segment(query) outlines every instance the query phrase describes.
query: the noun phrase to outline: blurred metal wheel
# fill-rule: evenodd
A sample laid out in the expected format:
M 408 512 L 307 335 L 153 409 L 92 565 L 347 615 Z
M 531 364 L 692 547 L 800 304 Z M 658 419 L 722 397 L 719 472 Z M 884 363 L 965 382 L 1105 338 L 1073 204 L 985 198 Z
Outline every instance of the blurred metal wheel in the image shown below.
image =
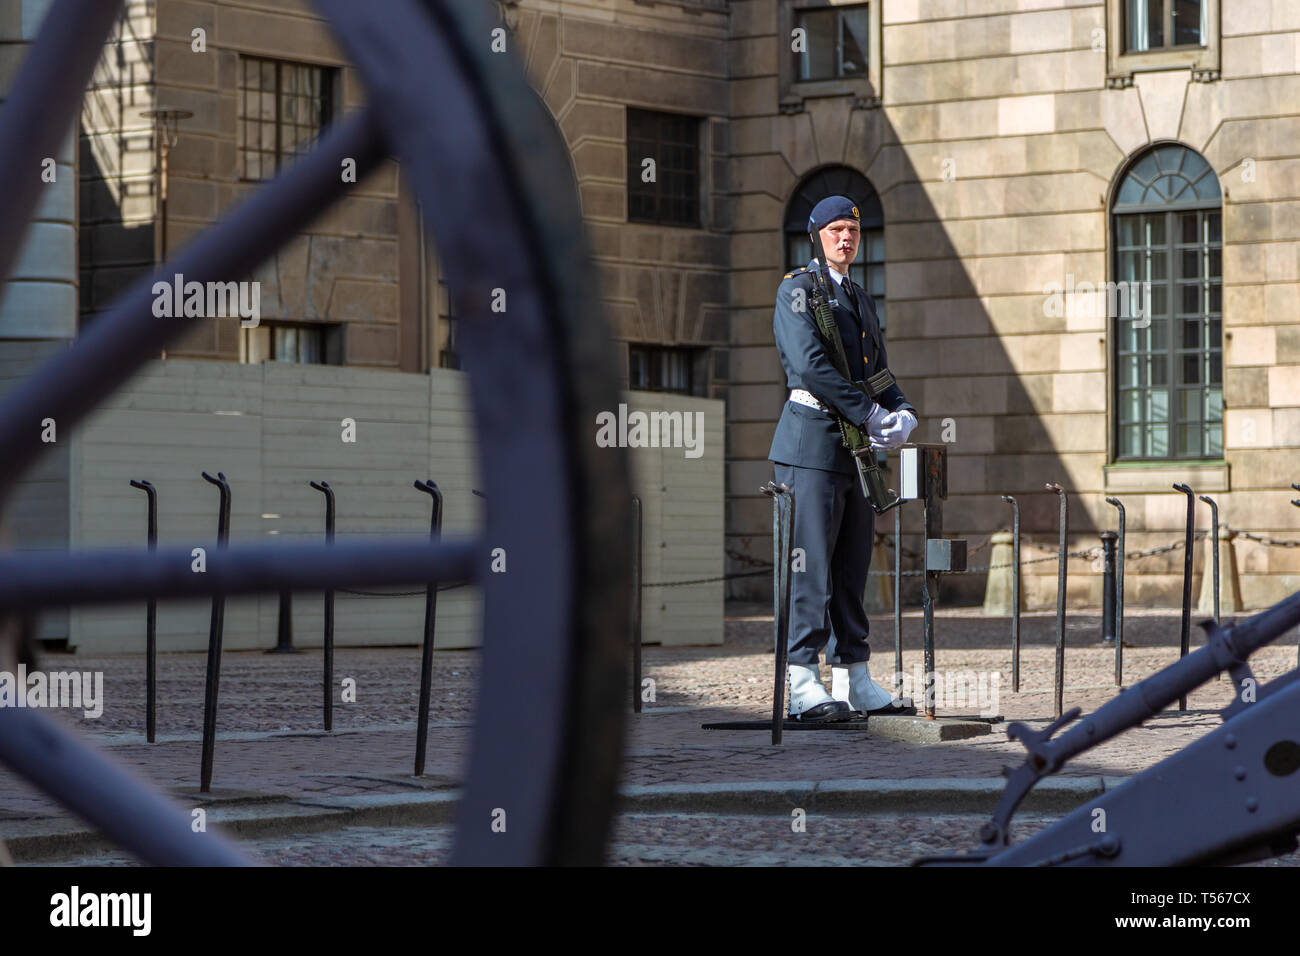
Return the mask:
M 358 181 L 390 154 L 398 158 L 421 200 L 461 323 L 459 345 L 469 380 L 487 501 L 484 534 L 475 542 L 284 548 L 233 547 L 211 554 L 203 581 L 177 572 L 178 549 L 122 556 L 96 552 L 40 558 L 0 553 L 0 613 L 11 613 L 55 605 L 385 583 L 475 575 L 485 591 L 482 671 L 471 755 L 461 795 L 454 864 L 599 864 L 614 807 L 624 724 L 630 561 L 625 544 L 632 511 L 626 452 L 594 444 L 595 415 L 619 403 L 613 348 L 595 299 L 575 186 L 564 140 L 511 55 L 493 52 L 494 9 L 480 0 L 314 0 L 366 83 L 368 106 L 328 130 L 317 147 L 157 270 L 205 283 L 245 275 L 349 190 L 340 168 L 354 160 Z M 217 838 L 195 840 L 185 815 L 80 740 L 31 711 L 0 710 L 0 758 L 150 863 L 242 863 L 237 851 Z M 37 422 L 52 416 L 66 433 L 162 348 L 201 320 L 152 318 L 152 277 L 132 287 L 67 350 L 44 365 L 0 404 L 1 496 L 42 451 Z M 56 0 L 0 114 L 0 182 L 24 182 L 75 117 L 84 88 L 120 5 L 102 0 Z M 32 190 L 19 190 L 0 212 L 0 275 L 7 275 L 36 202 Z M 491 553 L 505 556 L 506 573 L 486 572 Z

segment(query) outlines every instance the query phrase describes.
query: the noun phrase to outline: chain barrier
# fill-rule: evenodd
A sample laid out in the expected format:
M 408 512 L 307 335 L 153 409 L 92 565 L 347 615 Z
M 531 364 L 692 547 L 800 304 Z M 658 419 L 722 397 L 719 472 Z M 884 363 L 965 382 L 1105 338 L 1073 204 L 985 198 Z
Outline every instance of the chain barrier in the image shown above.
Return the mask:
M 755 570 L 677 581 L 643 582 L 642 588 L 664 588 L 716 583 L 770 574 L 773 564 L 727 548 L 726 556 Z M 1176 551 L 1184 547 L 1184 540 L 1179 540 L 1174 543 L 1145 550 L 1126 552 L 1125 560 L 1136 560 L 1158 554 Z M 1300 548 L 1300 540 L 1282 541 L 1266 538 L 1244 531 L 1229 529 L 1230 533 L 1256 541 L 1270 547 Z M 397 592 L 383 592 L 336 588 L 336 592 L 369 597 L 404 597 L 425 595 L 425 590 Z M 984 566 L 971 566 L 960 572 L 943 572 L 947 574 L 983 573 L 988 571 L 1012 566 L 1012 561 Z M 1100 545 L 1085 550 L 1068 552 L 1068 558 L 1093 559 L 1103 554 Z M 1058 560 L 1058 555 L 1054 553 L 1040 557 L 1020 561 L 1022 566 Z M 968 555 L 977 553 L 992 545 L 992 534 L 979 545 L 968 551 Z M 439 593 L 468 586 L 469 581 L 438 587 Z M 903 577 L 920 576 L 926 572 L 919 569 L 901 571 Z M 895 572 L 871 570 L 868 575 L 892 577 Z M 901 553 L 908 557 L 920 557 L 920 553 L 904 547 Z M 1210 531 L 1199 530 L 1194 533 L 1197 540 L 1209 537 Z M 892 540 L 886 539 L 884 545 L 892 550 Z M 1041 545 L 1030 544 L 1026 547 L 1046 547 Z M 886 535 L 877 534 L 877 542 Z
M 728 548 L 725 553 L 727 557 L 759 570 L 739 572 L 710 577 L 677 581 L 645 582 L 643 588 L 675 587 L 727 581 L 771 573 L 772 564 Z M 1148 549 L 1125 552 L 1125 560 L 1137 560 L 1154 555 L 1181 550 L 1186 542 L 1181 539 L 1169 544 Z M 1300 548 L 1300 540 L 1284 541 L 1267 538 L 1245 531 L 1229 528 L 1228 533 L 1247 538 L 1269 547 Z M 1013 561 L 983 566 L 972 566 L 960 572 L 943 572 L 947 574 L 978 573 L 1012 566 Z M 1100 545 L 1081 551 L 1067 552 L 1068 557 L 1093 560 L 1103 553 Z M 1021 566 L 1058 560 L 1058 555 L 1054 553 L 1036 558 L 1022 559 Z M 980 545 L 968 551 L 968 555 L 977 553 L 991 545 L 993 536 L 989 535 Z M 876 533 L 877 544 L 884 538 L 884 545 L 892 551 L 893 541 L 881 533 Z M 926 572 L 919 569 L 901 571 L 903 577 L 920 576 Z M 1195 540 L 1203 540 L 1211 535 L 1209 530 L 1199 530 L 1194 533 Z M 895 572 L 871 570 L 868 575 L 892 577 Z M 920 553 L 904 547 L 901 552 L 908 557 L 920 557 Z M 1027 547 L 1046 547 L 1028 543 Z

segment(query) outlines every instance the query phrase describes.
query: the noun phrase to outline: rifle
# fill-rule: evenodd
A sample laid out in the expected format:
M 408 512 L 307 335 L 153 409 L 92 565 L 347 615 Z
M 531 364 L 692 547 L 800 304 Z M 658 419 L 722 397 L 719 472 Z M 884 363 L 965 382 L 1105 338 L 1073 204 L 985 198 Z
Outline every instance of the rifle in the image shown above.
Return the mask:
M 829 278 L 825 273 L 828 268 L 819 232 L 810 231 L 819 269 L 813 272 L 814 280 L 811 298 L 812 311 L 819 330 L 826 341 L 828 358 L 837 371 L 874 401 L 873 391 L 878 394 L 894 382 L 892 375 L 886 368 L 871 378 L 868 383 L 853 379 L 849 372 L 847 358 L 832 311 Z M 849 448 L 856 465 L 863 495 L 867 498 L 876 514 L 881 514 L 900 504 L 900 499 L 892 489 L 887 488 L 882 472 L 868 437 L 856 424 L 849 422 L 832 410 L 842 436 L 842 443 Z

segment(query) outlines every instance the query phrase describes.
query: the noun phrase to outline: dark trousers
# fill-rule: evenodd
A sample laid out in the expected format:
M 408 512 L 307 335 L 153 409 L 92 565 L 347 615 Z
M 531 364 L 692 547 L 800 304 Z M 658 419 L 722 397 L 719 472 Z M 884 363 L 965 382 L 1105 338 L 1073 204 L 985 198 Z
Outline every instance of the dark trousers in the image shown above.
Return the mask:
M 802 549 L 802 572 L 799 552 L 795 552 L 791 580 L 791 602 L 788 661 L 793 664 L 814 665 L 824 647 L 828 664 L 843 666 L 870 659 L 869 626 L 862 601 L 874 544 L 875 513 L 861 491 L 858 476 L 774 463 L 776 481 L 792 487 L 795 501 L 793 548 Z

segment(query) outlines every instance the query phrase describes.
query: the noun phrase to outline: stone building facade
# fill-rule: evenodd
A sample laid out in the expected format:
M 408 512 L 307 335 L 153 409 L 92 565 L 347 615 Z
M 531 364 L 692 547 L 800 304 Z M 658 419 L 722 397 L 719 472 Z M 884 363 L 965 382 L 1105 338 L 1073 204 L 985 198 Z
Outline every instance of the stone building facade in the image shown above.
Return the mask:
M 1277 542 L 1297 539 L 1300 511 L 1288 504 L 1300 475 L 1300 120 L 1300 7 L 1282 0 L 1205 0 L 1200 24 L 1176 24 L 1182 44 L 1160 49 L 1155 33 L 1130 30 L 1123 0 L 881 0 L 866 17 L 868 72 L 836 82 L 800 83 L 790 60 L 792 16 L 821 2 L 740 0 L 731 3 L 732 333 L 728 410 L 731 431 L 728 527 L 732 549 L 766 557 L 770 506 L 754 491 L 771 470 L 764 456 L 784 391 L 770 332 L 773 288 L 791 259 L 781 237 L 783 217 L 802 183 L 829 167 L 846 167 L 865 178 L 882 205 L 886 331 L 891 364 L 921 417 L 916 439 L 948 442 L 951 471 L 944 532 L 977 543 L 1011 521 L 1000 494 L 1018 495 L 1029 540 L 1054 543 L 1057 500 L 1043 485 L 1054 480 L 1070 490 L 1071 550 L 1093 547 L 1117 514 L 1104 498 L 1118 495 L 1127 508 L 1130 551 L 1180 540 L 1187 498 L 1170 487 L 1178 481 L 1217 499 L 1222 523 Z M 1244 606 L 1265 606 L 1300 588 L 1300 552 L 1238 536 L 1232 546 Z M 1177 604 L 1181 583 L 1181 551 L 1129 561 L 1125 577 L 1130 604 Z M 1126 277 L 1153 281 L 1149 328 L 1097 305 L 1088 290 Z M 1071 560 L 1070 602 L 1099 604 L 1101 580 L 1093 561 Z M 1054 600 L 1055 564 L 1027 567 L 1030 606 Z M 945 597 L 978 600 L 984 576 L 947 579 Z M 1209 506 L 1197 503 L 1198 527 L 1209 528 Z

